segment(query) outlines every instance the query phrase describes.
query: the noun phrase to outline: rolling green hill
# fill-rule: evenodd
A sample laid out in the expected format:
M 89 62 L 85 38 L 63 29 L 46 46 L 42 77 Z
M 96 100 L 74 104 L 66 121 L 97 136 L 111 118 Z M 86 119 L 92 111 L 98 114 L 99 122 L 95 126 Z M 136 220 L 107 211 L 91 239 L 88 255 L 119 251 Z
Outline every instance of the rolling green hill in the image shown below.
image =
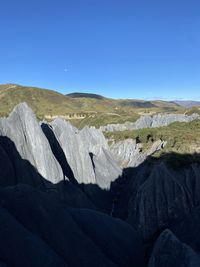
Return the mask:
M 108 123 L 122 123 L 126 121 L 135 121 L 140 115 L 147 114 L 154 114 L 158 112 L 183 112 L 186 110 L 173 102 L 157 101 L 148 101 L 129 99 L 112 99 L 93 94 L 73 93 L 66 96 L 55 91 L 44 89 L 13 84 L 2 84 L 0 87 L 0 116 L 7 116 L 16 105 L 21 102 L 27 102 L 29 106 L 33 109 L 39 119 L 52 120 L 58 116 L 62 116 L 67 119 L 69 119 L 78 127 L 82 127 L 87 124 L 97 126 L 104 125 Z

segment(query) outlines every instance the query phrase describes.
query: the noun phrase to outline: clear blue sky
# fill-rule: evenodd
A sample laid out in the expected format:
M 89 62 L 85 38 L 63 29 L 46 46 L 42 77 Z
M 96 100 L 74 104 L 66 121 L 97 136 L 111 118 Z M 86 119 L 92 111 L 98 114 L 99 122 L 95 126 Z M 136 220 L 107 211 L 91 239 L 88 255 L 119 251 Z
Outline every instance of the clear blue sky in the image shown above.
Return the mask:
M 99 93 L 109 97 L 120 98 L 136 98 L 153 99 L 157 98 L 174 99 L 200 99 L 200 0 L 194 0 L 95 0 L 1 0 L 0 5 L 0 83 L 15 83 L 55 89 L 63 93 L 73 92 L 74 91 Z

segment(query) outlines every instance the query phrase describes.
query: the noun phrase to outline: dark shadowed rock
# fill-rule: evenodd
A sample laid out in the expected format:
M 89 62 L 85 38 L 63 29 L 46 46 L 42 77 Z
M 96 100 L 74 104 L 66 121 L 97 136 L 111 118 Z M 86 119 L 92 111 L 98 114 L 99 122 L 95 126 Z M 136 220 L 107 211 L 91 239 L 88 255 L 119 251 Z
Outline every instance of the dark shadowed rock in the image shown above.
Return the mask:
M 173 226 L 172 224 L 170 228 L 176 236 L 183 242 L 187 244 L 192 247 L 192 248 L 198 252 L 200 251 L 200 234 L 199 230 L 200 220 L 200 207 L 196 207 L 198 208 L 194 208 L 191 213 L 186 216 L 182 221 L 174 225 Z
M 1 145 L 1 137 L 0 139 L 0 185 L 5 186 L 14 185 L 16 183 L 15 172 L 13 166 L 12 161 L 11 161 L 9 156 Z
M 0 267 L 9 267 L 9 266 L 1 261 L 0 262 Z
M 200 201 L 200 188 L 199 177 L 200 169 L 199 165 L 193 164 L 179 170 L 174 170 L 161 161 L 155 165 L 150 164 L 146 164 L 140 168 L 133 181 L 128 206 L 128 221 L 138 229 L 142 234 L 144 240 L 150 239 L 158 232 L 182 219 L 191 212 L 192 208 L 199 205 Z
M 67 209 L 60 201 L 56 201 L 47 194 L 34 190 L 30 187 L 26 186 L 16 186 L 0 190 L 0 205 L 5 209 L 21 224 L 38 239 L 45 243 L 71 267 L 84 266 L 117 266 L 126 267 L 143 266 L 143 255 L 141 243 L 135 231 L 129 225 L 122 221 L 114 219 L 104 214 L 88 210 Z M 8 250 L 7 246 L 4 250 Z M 16 254 L 18 249 L 16 246 Z
M 56 266 L 61 267 L 66 267 L 68 266 L 61 257 L 58 256 L 45 242 L 28 230 L 10 214 L 6 209 L 0 208 L 0 259 L 9 264 L 9 266 L 24 267 L 31 266 L 29 267 L 47 266 L 52 267 Z
M 190 267 L 199 267 L 200 265 L 200 255 L 199 255 L 193 251 L 190 247 L 185 244 L 180 242 L 172 232 L 168 230 L 165 230 L 160 236 L 156 242 L 153 251 L 148 267 L 181 267 L 185 266 Z

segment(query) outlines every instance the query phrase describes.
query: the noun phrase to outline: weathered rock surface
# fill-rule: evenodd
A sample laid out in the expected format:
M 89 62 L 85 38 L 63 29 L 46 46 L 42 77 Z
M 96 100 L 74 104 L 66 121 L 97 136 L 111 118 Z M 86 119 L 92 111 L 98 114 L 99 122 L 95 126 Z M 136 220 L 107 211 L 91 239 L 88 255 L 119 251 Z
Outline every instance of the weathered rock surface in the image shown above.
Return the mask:
M 86 127 L 80 131 L 74 127 L 69 123 L 61 119 L 57 119 L 48 126 L 53 128 L 52 129 L 65 155 L 66 160 L 70 167 L 76 180 L 77 180 L 79 184 L 97 184 L 100 188 L 105 189 L 109 189 L 111 182 L 118 178 L 122 172 L 121 168 L 118 166 L 113 156 L 110 152 L 105 138 L 100 130 L 93 128 Z
M 125 139 L 127 140 L 120 141 L 116 143 L 111 144 L 110 149 L 113 154 L 117 159 L 120 166 L 125 167 L 136 167 L 142 163 L 147 159 L 147 157 L 164 148 L 167 143 L 164 141 L 158 140 L 153 143 L 150 149 L 143 151 L 143 147 L 141 143 L 136 143 L 138 142 L 134 139 Z
M 149 240 L 158 232 L 162 229 L 168 227 L 179 221 L 189 214 L 194 207 L 199 205 L 200 201 L 200 183 L 199 179 L 200 167 L 198 164 L 192 164 L 186 168 L 177 171 L 172 169 L 162 162 L 159 162 L 155 164 L 145 164 L 145 166 L 141 166 L 132 183 L 133 184 L 128 186 L 131 187 L 130 198 L 128 204 L 128 221 L 140 231 L 144 240 Z
M 95 177 L 92 164 L 90 157 L 89 152 L 83 140 L 80 138 L 79 131 L 68 122 L 65 121 L 61 119 L 57 119 L 51 123 L 52 129 L 59 143 L 62 148 L 65 155 L 66 159 L 72 170 L 74 176 L 78 183 L 88 183 L 95 184 Z
M 105 132 L 121 131 L 139 129 L 146 128 L 150 128 L 161 127 L 166 126 L 174 122 L 189 122 L 199 118 L 198 114 L 187 115 L 183 114 L 158 114 L 153 116 L 146 115 L 148 116 L 141 116 L 136 122 L 132 123 L 131 122 L 127 122 L 123 124 L 109 124 L 105 126 L 101 126 L 100 129 Z
M 199 233 L 200 217 L 200 165 L 196 163 L 187 164 L 178 169 L 172 169 L 163 158 L 155 160 L 150 156 L 164 147 L 166 143 L 161 140 L 154 142 L 150 148 L 145 151 L 139 141 L 129 139 L 109 146 L 101 130 L 93 128 L 86 127 L 80 131 L 67 122 L 61 119 L 57 119 L 50 124 L 43 122 L 39 125 L 31 109 L 24 103 L 17 106 L 8 118 L 0 119 L 0 249 L 0 266 L 34 267 L 43 266 L 59 266 L 82 267 L 86 266 L 125 267 L 144 267 L 143 245 L 140 236 L 148 250 L 146 250 L 147 255 L 157 237 L 164 229 L 169 228 L 172 232 L 168 230 L 164 231 L 157 240 L 148 267 L 189 266 L 199 266 L 200 237 Z M 163 118 L 158 116 L 156 118 L 142 117 L 134 127 L 146 126 L 151 127 L 172 122 L 174 117 Z M 123 218 L 126 222 L 111 217 Z M 110 215 L 98 211 L 104 211 Z M 189 120 L 195 118 L 191 116 Z
M 14 179 L 21 179 L 22 181 L 26 179 L 32 179 L 30 169 L 28 172 L 28 164 L 34 166 L 38 173 L 44 178 L 54 184 L 64 180 L 63 173 L 61 168 L 54 156 L 52 152 L 48 142 L 44 135 L 38 122 L 32 110 L 28 107 L 26 103 L 22 103 L 15 107 L 15 108 L 8 118 L 4 118 L 0 119 L 0 144 L 7 153 L 10 158 L 12 158 L 12 162 L 15 166 L 16 175 Z M 15 146 L 22 159 L 28 161 L 26 165 L 27 172 L 23 167 L 24 166 L 19 166 L 18 155 L 14 154 Z M 12 141 L 13 143 L 9 142 Z
M 85 126 L 80 132 L 81 138 L 85 141 L 83 142 L 87 143 L 87 148 L 88 146 L 89 150 L 92 150 L 94 146 L 100 146 L 106 149 L 109 149 L 108 144 L 105 137 L 100 129 L 96 129 L 95 127 L 91 127 Z
M 180 242 L 173 233 L 169 230 L 165 230 L 160 236 L 156 242 L 149 262 L 148 267 L 181 267 L 185 266 L 190 267 L 196 267 L 200 266 L 200 255 L 193 251 L 190 247 L 185 244 Z
M 49 190 L 52 192 L 59 193 L 60 197 L 65 198 L 66 202 L 69 206 L 76 207 L 95 208 L 95 207 L 83 192 L 77 187 L 70 183 L 63 181 L 68 179 L 66 176 L 64 180 L 64 175 L 60 165 L 54 156 L 48 141 L 35 117 L 35 116 L 24 102 L 16 107 L 9 117 L 7 118 L 0 119 L 0 183 L 1 186 L 9 186 L 21 183 L 30 185 L 43 190 Z

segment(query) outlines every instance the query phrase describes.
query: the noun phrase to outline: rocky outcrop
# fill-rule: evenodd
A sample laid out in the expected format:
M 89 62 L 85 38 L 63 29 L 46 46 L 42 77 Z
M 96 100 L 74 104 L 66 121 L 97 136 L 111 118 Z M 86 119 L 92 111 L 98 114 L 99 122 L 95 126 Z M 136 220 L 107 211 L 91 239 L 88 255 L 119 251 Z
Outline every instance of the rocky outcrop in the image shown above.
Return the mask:
M 116 143 L 111 144 L 110 149 L 113 154 L 116 158 L 118 162 L 123 168 L 132 167 L 136 167 L 145 161 L 148 157 L 152 155 L 156 152 L 164 148 L 167 143 L 167 142 L 159 140 L 155 141 L 151 146 L 150 148 L 145 151 L 143 151 L 143 145 L 142 143 L 138 143 L 135 139 L 125 139 L 127 140 L 120 141 Z
M 190 247 L 185 244 L 180 242 L 173 233 L 169 230 L 165 230 L 160 236 L 156 242 L 149 262 L 148 267 L 180 267 L 184 266 L 191 267 L 196 267 L 200 266 L 200 255 L 193 251 Z
M 145 252 L 148 260 L 152 246 L 154 248 L 149 263 L 149 267 L 188 266 L 198 266 L 199 262 L 200 238 L 199 234 L 200 214 L 200 182 L 199 178 L 200 168 L 198 161 L 187 161 L 187 157 L 181 160 L 184 165 L 173 168 L 166 159 L 167 154 L 159 158 L 151 157 L 155 152 L 160 150 L 167 144 L 161 140 L 149 142 L 144 146 L 137 140 L 129 139 L 113 144 L 109 147 L 101 130 L 87 127 L 79 130 L 60 118 L 49 124 L 45 122 L 39 123 L 32 112 L 24 102 L 17 106 L 8 118 L 0 119 L 0 250 L 0 266 L 32 267 L 45 266 L 72 266 L 144 267 L 144 259 L 143 244 L 148 248 Z M 153 127 L 158 127 L 147 117 L 143 117 L 137 124 Z M 156 121 L 163 125 L 172 119 L 165 120 L 157 116 Z M 168 155 L 173 162 L 184 156 L 179 154 L 175 157 Z M 167 227 L 173 232 L 167 230 L 163 232 Z M 124 220 L 114 219 L 113 216 Z
M 105 126 L 101 126 L 100 129 L 104 132 L 110 132 L 119 131 L 132 130 L 146 128 L 150 128 L 161 127 L 166 126 L 174 122 L 189 122 L 199 118 L 199 114 L 193 114 L 189 116 L 184 114 L 159 114 L 151 116 L 147 115 L 145 116 L 141 116 L 135 123 L 127 122 L 123 124 L 109 124 Z
M 66 159 L 72 170 L 74 176 L 78 183 L 88 183 L 95 184 L 95 177 L 93 169 L 92 162 L 90 158 L 89 152 L 85 144 L 83 138 L 82 140 L 79 134 L 79 131 L 68 122 L 65 121 L 61 119 L 56 119 L 56 120 L 52 122 L 50 126 L 51 126 L 57 140 L 62 148 L 65 155 Z
M 18 182 L 32 184 L 42 184 L 40 177 L 44 178 L 52 184 L 56 184 L 72 177 L 79 183 L 88 184 L 96 184 L 105 189 L 109 188 L 112 181 L 118 178 L 122 171 L 117 165 L 108 148 L 106 140 L 101 131 L 94 128 L 85 127 L 83 130 L 79 131 L 68 122 L 61 119 L 57 119 L 50 125 L 45 125 L 53 132 L 54 138 L 54 147 L 57 141 L 56 152 L 53 151 L 52 136 L 47 139 L 45 135 L 48 133 L 42 130 L 34 114 L 24 102 L 17 106 L 8 118 L 0 119 L 0 142 L 1 156 L 6 162 L 4 172 L 9 172 L 10 177 L 6 184 L 11 185 Z M 56 157 L 55 153 L 60 153 L 61 161 Z M 65 169 L 68 163 L 68 171 L 62 168 L 65 164 Z M 38 172 L 36 180 L 35 169 Z M 1 179 L 3 183 L 4 178 Z M 47 183 L 46 186 L 51 185 Z M 8 159 L 5 158 L 9 155 Z
M 65 198 L 66 202 L 69 206 L 75 207 L 96 208 L 82 191 L 71 183 L 64 183 L 69 180 L 66 176 L 69 172 L 65 173 L 65 176 L 59 163 L 52 152 L 50 145 L 39 124 L 34 114 L 25 103 L 22 103 L 17 106 L 8 118 L 0 119 L 0 170 L 1 168 L 0 177 L 0 186 L 12 186 L 21 183 L 30 185 L 43 190 L 50 190 L 50 192 L 54 193 L 58 192 L 60 197 Z
M 52 153 L 50 146 L 45 136 L 42 131 L 40 126 L 32 110 L 28 107 L 26 103 L 22 103 L 15 107 L 15 108 L 8 118 L 4 118 L 0 119 L 0 145 L 4 150 L 8 156 L 11 160 L 14 167 L 16 173 L 15 178 L 18 182 L 26 180 L 26 179 L 31 181 L 33 178 L 33 170 L 31 170 L 30 164 L 37 170 L 38 174 L 53 184 L 57 183 L 64 180 L 63 173 L 61 168 L 57 161 Z M 26 165 L 26 169 L 18 159 L 19 155 L 24 160 L 23 165 Z M 18 156 L 14 151 L 16 146 L 16 148 L 19 154 Z M 37 181 L 36 180 L 31 182 L 33 183 Z
M 140 166 L 138 173 L 135 174 L 131 187 L 130 197 L 128 204 L 128 221 L 140 231 L 144 240 L 152 239 L 155 235 L 158 232 L 162 229 L 174 224 L 182 219 L 189 214 L 194 207 L 199 205 L 200 201 L 200 185 L 199 180 L 200 166 L 197 164 L 192 164 L 180 170 L 174 170 L 160 160 L 154 164 L 150 163 Z
M 74 127 L 68 122 L 61 119 L 57 119 L 47 126 L 51 128 L 63 151 L 67 162 L 71 168 L 72 171 L 75 178 L 79 184 L 97 184 L 100 188 L 105 189 L 109 189 L 111 182 L 118 178 L 121 175 L 122 171 L 116 162 L 113 156 L 110 152 L 108 147 L 107 142 L 104 136 L 100 130 L 93 128 L 86 127 L 80 131 Z

